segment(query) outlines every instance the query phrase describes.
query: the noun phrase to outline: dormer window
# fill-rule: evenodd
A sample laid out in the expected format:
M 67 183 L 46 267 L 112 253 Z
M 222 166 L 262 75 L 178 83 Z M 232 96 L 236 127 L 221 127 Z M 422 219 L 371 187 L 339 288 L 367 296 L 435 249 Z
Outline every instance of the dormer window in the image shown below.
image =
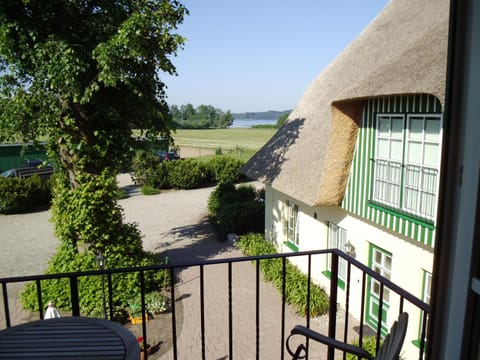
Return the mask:
M 416 216 L 426 220 L 433 221 L 436 214 L 438 179 L 440 159 L 441 126 L 442 116 L 437 114 L 376 114 L 376 140 L 373 176 L 374 177 L 371 201 L 380 205 Z

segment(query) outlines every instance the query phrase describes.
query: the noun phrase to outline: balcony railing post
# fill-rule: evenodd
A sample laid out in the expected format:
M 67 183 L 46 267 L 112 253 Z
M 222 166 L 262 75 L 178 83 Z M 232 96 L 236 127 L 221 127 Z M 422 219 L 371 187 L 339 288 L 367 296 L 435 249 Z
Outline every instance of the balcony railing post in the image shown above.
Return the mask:
M 206 359 L 205 333 L 205 298 L 204 300 L 205 295 L 204 288 L 205 288 L 204 283 L 204 266 L 200 264 L 200 303 L 201 335 L 201 346 L 202 360 Z
M 229 335 L 229 359 L 233 359 L 233 306 L 232 283 L 232 262 L 228 262 L 228 313 Z
M 8 300 L 7 284 L 6 283 L 2 283 L 3 300 L 4 304 L 5 318 L 6 322 L 6 326 L 7 328 L 11 326 L 10 314 Z
M 332 252 L 331 256 L 332 260 L 331 269 L 330 294 L 329 311 L 329 318 L 328 337 L 335 339 L 336 337 L 336 323 L 337 301 L 338 277 L 338 261 L 339 263 L 338 253 Z M 327 358 L 330 360 L 334 360 L 334 347 L 330 346 L 328 348 L 328 354 Z
M 80 310 L 79 299 L 78 286 L 77 277 L 73 275 L 69 277 L 70 283 L 70 290 L 72 305 L 72 316 L 80 316 Z
M 173 360 L 177 360 L 178 356 L 177 338 L 176 319 L 175 293 L 175 267 L 171 267 L 170 270 L 170 292 L 171 310 L 172 314 L 171 318 L 172 324 L 172 332 L 173 352 Z
M 43 319 L 43 305 L 41 287 L 41 281 L 38 279 L 36 282 L 37 296 L 37 300 L 39 308 L 39 315 L 40 319 Z

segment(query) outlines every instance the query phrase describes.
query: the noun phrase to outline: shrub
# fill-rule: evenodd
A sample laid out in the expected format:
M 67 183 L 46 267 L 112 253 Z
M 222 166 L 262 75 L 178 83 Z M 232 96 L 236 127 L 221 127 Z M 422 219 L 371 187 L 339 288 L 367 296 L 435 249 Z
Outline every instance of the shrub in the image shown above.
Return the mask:
M 229 182 L 234 182 L 238 181 L 241 177 L 240 169 L 245 164 L 241 160 L 228 156 L 214 156 L 209 162 L 208 160 L 207 166 L 209 173 L 210 178 L 216 183 Z
M 368 352 L 372 357 L 374 357 L 376 353 L 376 336 L 364 336 L 362 342 L 362 348 Z M 359 357 L 355 355 L 347 353 L 346 355 L 346 359 L 349 360 L 355 360 L 359 359 Z M 359 345 L 359 341 L 355 340 L 352 344 L 358 347 Z M 400 354 L 399 359 L 399 360 L 403 360 L 406 358 Z M 383 342 L 383 338 L 382 340 L 381 338 L 379 346 L 382 346 Z
M 39 206 L 49 205 L 52 197 L 51 192 L 51 181 L 42 179 L 38 174 L 24 179 L 20 178 L 6 178 L 0 177 L 0 213 L 6 214 L 26 211 Z
M 264 228 L 264 203 L 252 200 L 250 201 L 238 201 L 230 203 L 227 202 L 217 213 L 217 219 L 219 219 L 221 228 L 224 233 L 228 233 L 232 232 L 238 234 L 244 234 L 248 232 L 261 232 Z
M 154 191 L 160 189 L 167 189 L 171 187 L 168 174 L 169 174 L 170 162 L 165 161 L 161 161 L 160 157 L 149 151 L 142 151 L 137 152 L 132 162 L 132 177 L 135 183 L 142 187 L 147 187 Z
M 220 183 L 212 192 L 209 197 L 207 205 L 208 210 L 211 216 L 215 216 L 220 208 L 221 204 L 221 200 L 224 195 L 235 192 L 235 186 L 231 183 Z
M 168 178 L 169 182 L 173 188 L 180 189 L 190 189 L 195 188 L 201 186 L 204 182 L 204 175 L 201 166 L 199 162 L 193 159 L 185 159 L 185 160 L 169 162 L 168 169 Z
M 285 282 L 286 302 L 294 307 L 298 314 L 303 315 L 307 314 L 307 303 L 308 277 L 295 266 L 287 261 L 286 266 Z M 250 233 L 241 237 L 237 244 L 244 254 L 248 256 L 252 256 L 272 254 L 276 254 L 276 249 L 273 244 L 267 242 L 261 234 Z M 283 260 L 280 258 L 261 260 L 261 269 L 265 279 L 272 282 L 277 289 L 282 291 L 283 281 Z M 324 290 L 311 282 L 310 291 L 310 306 L 309 310 L 310 316 L 317 316 L 325 314 L 328 310 L 329 303 L 329 299 Z
M 368 352 L 372 357 L 375 356 L 376 350 L 376 336 L 364 336 L 362 340 L 362 348 Z M 356 355 L 350 354 L 347 353 L 346 358 L 348 360 L 355 360 L 359 359 Z M 359 341 L 354 341 L 353 344 L 354 345 L 358 347 L 359 345 Z M 380 345 L 384 342 L 382 341 L 381 341 Z
M 156 195 L 160 193 L 161 192 L 160 189 L 153 187 L 149 185 L 144 185 L 141 189 L 142 194 L 145 195 Z
M 244 234 L 248 232 L 261 232 L 264 228 L 264 203 L 253 186 L 241 186 L 237 188 L 230 182 L 226 183 L 220 183 L 210 195 L 207 206 L 211 217 L 215 225 L 221 236 L 226 236 L 230 231 L 239 234 Z
M 149 151 L 141 150 L 137 152 L 132 161 L 132 177 L 134 182 L 140 186 L 149 185 L 153 186 L 155 181 L 154 179 L 156 170 L 160 165 L 161 162 L 158 156 Z

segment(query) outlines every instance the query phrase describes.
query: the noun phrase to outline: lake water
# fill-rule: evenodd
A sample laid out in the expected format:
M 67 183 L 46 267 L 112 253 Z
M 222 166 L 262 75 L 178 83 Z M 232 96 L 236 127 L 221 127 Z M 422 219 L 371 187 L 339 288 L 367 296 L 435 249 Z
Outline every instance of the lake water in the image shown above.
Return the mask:
M 274 125 L 278 122 L 277 121 L 276 119 L 235 119 L 230 127 L 231 128 L 249 128 L 255 125 Z

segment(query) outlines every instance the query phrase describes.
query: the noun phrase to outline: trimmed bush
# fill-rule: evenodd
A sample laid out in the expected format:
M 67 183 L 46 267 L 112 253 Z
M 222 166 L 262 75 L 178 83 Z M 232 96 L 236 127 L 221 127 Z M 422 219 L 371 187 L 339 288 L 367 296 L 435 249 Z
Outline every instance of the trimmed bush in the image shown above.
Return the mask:
M 190 189 L 200 187 L 204 182 L 204 175 L 201 166 L 198 161 L 191 159 L 184 159 L 186 160 L 174 161 L 169 162 L 168 167 L 168 178 L 169 182 L 173 188 L 180 189 Z
M 287 260 L 286 264 L 285 284 L 286 298 L 286 302 L 294 307 L 295 311 L 300 315 L 304 315 L 308 312 L 307 303 L 308 277 L 295 266 Z M 251 233 L 240 237 L 237 245 L 242 251 L 245 256 L 252 256 L 272 254 L 277 253 L 275 246 L 267 242 L 261 234 Z M 262 260 L 260 264 L 265 280 L 271 281 L 278 290 L 282 292 L 283 280 L 283 261 L 280 257 L 274 259 Z M 326 292 L 312 282 L 310 285 L 310 306 L 309 310 L 310 316 L 314 317 L 327 313 L 329 305 L 329 299 Z
M 240 234 L 244 234 L 250 232 L 261 232 L 264 228 L 264 219 L 265 213 L 263 200 L 253 186 L 247 186 L 243 185 L 237 188 L 231 183 L 220 183 L 211 194 L 208 201 L 208 210 L 220 236 L 226 237 L 229 232 Z
M 263 203 L 252 200 L 250 201 L 239 201 L 225 204 L 217 213 L 217 218 L 220 219 L 220 225 L 224 233 L 228 233 L 245 234 L 249 232 L 261 232 L 264 228 L 264 216 L 265 212 Z
M 162 161 L 159 156 L 156 155 L 150 151 L 142 151 L 137 152 L 132 162 L 132 178 L 136 184 L 142 187 L 146 187 L 149 189 L 148 193 L 153 193 L 159 189 L 166 189 L 171 188 L 168 173 L 169 175 L 170 162 Z
M 231 183 L 221 183 L 213 190 L 209 197 L 207 205 L 208 210 L 211 216 L 215 216 L 219 210 L 222 202 L 222 198 L 228 194 L 235 192 L 235 186 Z
M 238 181 L 241 177 L 240 169 L 244 164 L 244 162 L 235 158 L 228 156 L 214 156 L 207 164 L 208 174 L 210 179 L 214 182 L 219 183 L 234 182 Z
M 36 207 L 49 205 L 52 199 L 51 190 L 51 184 L 50 180 L 44 180 L 37 174 L 24 179 L 20 178 L 6 178 L 0 177 L 0 213 L 8 214 L 27 211 Z

